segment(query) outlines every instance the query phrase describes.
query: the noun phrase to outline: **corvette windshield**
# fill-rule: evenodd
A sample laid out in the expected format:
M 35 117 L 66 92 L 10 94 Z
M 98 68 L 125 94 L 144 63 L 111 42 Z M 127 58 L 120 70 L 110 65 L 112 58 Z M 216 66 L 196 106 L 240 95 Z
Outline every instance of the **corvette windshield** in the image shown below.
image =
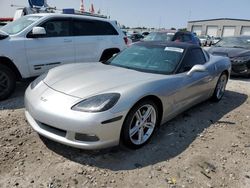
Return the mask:
M 226 37 L 224 38 L 217 43 L 216 44 L 215 46 L 220 47 L 227 47 L 231 48 L 235 47 L 242 48 L 248 48 L 249 50 L 250 46 L 250 37 Z
M 110 64 L 111 65 L 118 66 L 130 69 L 138 70 L 138 71 L 155 73 L 162 74 L 172 74 L 176 68 L 183 54 L 184 50 L 184 49 L 177 47 L 169 47 L 156 45 L 152 46 L 146 45 L 132 45 L 131 47 L 125 50 L 119 54 L 109 62 Z
M 40 16 L 25 16 L 23 17 L 22 17 L 18 19 L 17 20 L 7 24 L 7 25 L 1 28 L 1 30 L 5 32 L 10 35 L 16 34 L 22 31 L 27 27 L 36 21 L 40 18 L 42 17 Z

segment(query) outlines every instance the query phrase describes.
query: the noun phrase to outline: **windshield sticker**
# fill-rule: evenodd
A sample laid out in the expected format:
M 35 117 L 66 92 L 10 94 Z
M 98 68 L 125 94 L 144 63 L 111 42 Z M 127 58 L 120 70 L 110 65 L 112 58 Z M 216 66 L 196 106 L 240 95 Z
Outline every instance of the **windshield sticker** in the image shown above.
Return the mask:
M 183 53 L 184 49 L 175 47 L 167 47 L 163 50 L 166 51 L 171 51 L 176 52 Z

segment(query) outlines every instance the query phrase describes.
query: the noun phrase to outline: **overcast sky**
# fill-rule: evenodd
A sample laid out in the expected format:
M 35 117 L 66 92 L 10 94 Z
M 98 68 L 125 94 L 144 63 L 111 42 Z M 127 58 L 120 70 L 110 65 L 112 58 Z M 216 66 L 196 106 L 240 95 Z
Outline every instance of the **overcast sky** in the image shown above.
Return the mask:
M 120 23 L 132 27 L 138 26 L 155 27 L 157 28 L 162 27 L 168 28 L 173 27 L 179 28 L 186 27 L 188 20 L 195 20 L 217 18 L 231 18 L 250 19 L 249 6 L 250 8 L 250 0 L 179 0 L 84 0 L 85 9 L 89 9 L 91 3 L 93 3 L 96 11 L 101 8 L 102 14 L 109 15 L 113 19 L 117 20 Z M 0 0 L 0 17 L 13 17 L 16 8 L 11 8 L 10 5 L 13 4 L 24 6 L 28 6 L 28 0 Z M 65 8 L 74 8 L 79 10 L 80 0 L 48 0 L 48 4 L 54 7 L 55 5 L 58 9 Z

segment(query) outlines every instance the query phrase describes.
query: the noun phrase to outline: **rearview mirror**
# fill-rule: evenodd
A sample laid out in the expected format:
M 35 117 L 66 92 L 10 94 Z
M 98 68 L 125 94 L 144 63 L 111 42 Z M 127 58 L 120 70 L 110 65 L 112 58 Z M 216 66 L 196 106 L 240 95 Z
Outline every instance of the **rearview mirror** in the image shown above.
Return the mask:
M 41 27 L 34 27 L 29 35 L 29 38 L 38 38 L 43 36 L 46 35 L 46 31 L 45 28 Z
M 187 75 L 190 76 L 195 72 L 205 72 L 206 71 L 206 67 L 203 65 L 196 65 L 194 66 L 193 66 L 189 72 L 188 71 Z

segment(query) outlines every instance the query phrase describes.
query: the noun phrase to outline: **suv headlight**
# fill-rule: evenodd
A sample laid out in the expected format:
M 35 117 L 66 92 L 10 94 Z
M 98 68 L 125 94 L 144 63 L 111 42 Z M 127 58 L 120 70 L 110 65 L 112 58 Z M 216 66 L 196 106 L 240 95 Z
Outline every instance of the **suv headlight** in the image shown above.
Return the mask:
M 72 110 L 86 112 L 100 112 L 108 110 L 114 106 L 116 104 L 120 97 L 120 94 L 118 93 L 105 93 L 107 94 L 102 94 L 94 96 L 84 100 L 77 104 L 72 107 Z
M 232 58 L 231 61 L 237 63 L 241 63 L 246 62 L 250 60 L 250 55 L 246 56 L 241 56 Z
M 34 89 L 40 82 L 46 78 L 48 72 L 45 73 L 36 78 L 30 85 L 31 89 Z

